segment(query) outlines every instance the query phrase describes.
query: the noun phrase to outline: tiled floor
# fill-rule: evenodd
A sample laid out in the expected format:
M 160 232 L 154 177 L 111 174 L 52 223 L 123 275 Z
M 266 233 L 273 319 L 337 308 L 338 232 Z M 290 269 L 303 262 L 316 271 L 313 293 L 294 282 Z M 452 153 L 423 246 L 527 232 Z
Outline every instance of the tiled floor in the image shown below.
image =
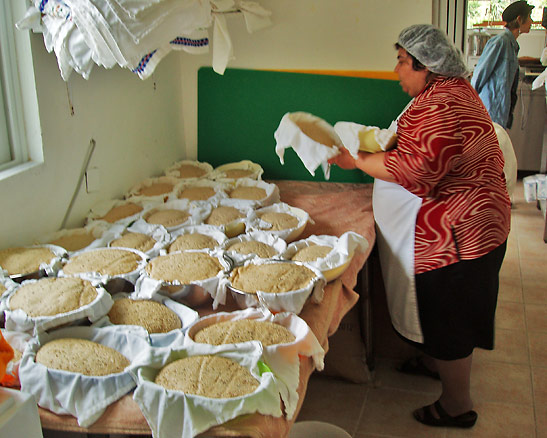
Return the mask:
M 544 220 L 535 203 L 524 202 L 522 185 L 519 181 L 514 198 L 512 214 L 512 230 L 509 237 L 507 252 L 500 275 L 501 282 L 496 321 L 496 346 L 493 351 L 475 350 L 472 373 L 472 393 L 479 418 L 475 427 L 469 430 L 457 430 L 424 426 L 413 419 L 411 413 L 415 408 L 434 402 L 440 394 L 440 383 L 424 377 L 405 376 L 393 370 L 395 365 L 410 353 L 409 348 L 393 335 L 388 324 L 381 325 L 375 334 L 376 366 L 370 383 L 356 384 L 315 374 L 311 378 L 305 401 L 297 421 L 314 420 L 332 423 L 343 428 L 355 438 L 384 438 L 435 437 L 444 438 L 467 437 L 494 438 L 547 438 L 547 244 L 543 242 Z

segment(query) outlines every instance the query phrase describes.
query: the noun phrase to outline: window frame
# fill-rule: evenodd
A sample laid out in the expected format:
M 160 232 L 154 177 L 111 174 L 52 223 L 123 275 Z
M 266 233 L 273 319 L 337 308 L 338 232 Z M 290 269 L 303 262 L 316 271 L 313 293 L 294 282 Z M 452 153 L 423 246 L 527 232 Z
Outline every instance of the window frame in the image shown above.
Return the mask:
M 0 1 L 0 94 L 0 118 L 0 130 L 3 123 L 7 131 L 2 134 L 7 137 L 10 159 L 6 162 L 0 162 L 0 180 L 43 162 L 43 154 L 36 88 L 29 30 L 17 30 L 15 23 L 25 15 L 27 8 L 25 0 Z M 0 147 L 6 148 L 5 136 Z

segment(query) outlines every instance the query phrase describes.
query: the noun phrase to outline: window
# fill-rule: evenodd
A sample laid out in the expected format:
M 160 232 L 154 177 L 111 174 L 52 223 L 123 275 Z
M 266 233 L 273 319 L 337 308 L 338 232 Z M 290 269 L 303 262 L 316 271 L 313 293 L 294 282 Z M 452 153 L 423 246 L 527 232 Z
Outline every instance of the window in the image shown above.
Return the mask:
M 17 30 L 14 23 L 24 16 L 26 9 L 25 1 L 20 0 L 0 2 L 0 177 L 4 176 L 7 169 L 14 168 L 29 161 L 40 162 L 43 158 L 39 128 L 37 101 L 32 63 L 29 32 Z
M 513 1 L 509 0 L 469 0 L 467 10 L 467 19 L 469 27 L 480 27 L 501 28 L 505 25 L 501 20 L 502 11 Z M 541 25 L 543 13 L 543 7 L 547 7 L 547 0 L 527 0 L 528 4 L 535 6 L 532 12 L 531 17 L 533 21 L 532 29 L 544 29 Z

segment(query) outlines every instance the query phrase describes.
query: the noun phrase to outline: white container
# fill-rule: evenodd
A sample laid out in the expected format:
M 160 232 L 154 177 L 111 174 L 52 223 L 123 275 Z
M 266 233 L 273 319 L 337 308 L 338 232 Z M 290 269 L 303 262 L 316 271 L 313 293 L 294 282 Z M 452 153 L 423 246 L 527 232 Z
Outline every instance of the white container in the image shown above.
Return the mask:
M 524 178 L 523 177 L 524 196 L 526 201 L 529 202 L 535 202 L 537 199 L 537 181 L 535 176 L 529 176 Z

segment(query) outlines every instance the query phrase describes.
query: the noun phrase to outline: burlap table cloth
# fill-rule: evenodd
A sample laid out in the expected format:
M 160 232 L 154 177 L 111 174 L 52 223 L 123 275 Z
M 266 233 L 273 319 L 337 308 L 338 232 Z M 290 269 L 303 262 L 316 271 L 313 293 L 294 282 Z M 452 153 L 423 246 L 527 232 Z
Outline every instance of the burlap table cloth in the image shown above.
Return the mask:
M 282 202 L 306 210 L 314 223 L 309 222 L 300 238 L 323 234 L 340 236 L 347 231 L 354 231 L 365 237 L 369 243 L 367 252 L 356 254 L 348 268 L 341 277 L 327 284 L 323 301 L 319 304 L 307 303 L 300 314 L 310 327 L 325 350 L 328 351 L 328 337 L 336 331 L 342 318 L 357 302 L 359 295 L 354 290 L 359 272 L 369 256 L 375 241 L 374 219 L 372 212 L 372 184 L 359 184 L 292 181 L 271 181 L 279 186 Z M 47 429 L 96 434 L 152 435 L 148 425 L 137 404 L 132 400 L 132 394 L 128 394 L 107 408 L 104 414 L 89 428 L 80 428 L 75 418 L 67 415 L 57 415 L 47 410 L 39 408 L 42 427 Z M 256 414 L 239 417 L 221 425 L 213 427 L 199 436 L 206 437 L 232 437 L 277 438 L 287 437 L 290 429 L 297 415 L 290 422 L 283 417 L 278 418 Z M 311 358 L 302 357 L 300 363 L 300 380 L 298 390 L 300 396 L 297 409 L 298 413 L 304 400 L 309 377 L 314 370 Z M 235 303 L 230 299 L 225 306 L 220 306 L 219 311 L 227 311 L 236 310 Z M 212 309 L 198 309 L 200 315 L 210 314 Z

